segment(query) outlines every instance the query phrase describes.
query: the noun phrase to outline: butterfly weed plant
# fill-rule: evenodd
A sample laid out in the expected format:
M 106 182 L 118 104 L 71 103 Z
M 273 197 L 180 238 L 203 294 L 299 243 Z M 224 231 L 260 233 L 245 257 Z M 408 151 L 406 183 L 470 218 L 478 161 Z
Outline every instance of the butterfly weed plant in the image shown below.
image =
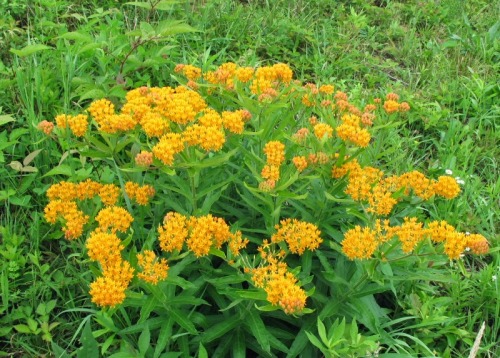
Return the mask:
M 390 311 L 398 309 L 381 303 L 391 296 L 398 297 L 398 288 L 412 281 L 446 282 L 444 266 L 463 255 L 488 253 L 489 245 L 484 235 L 459 232 L 446 221 L 429 220 L 425 208 L 428 203 L 455 199 L 462 191 L 456 179 L 447 175 L 432 177 L 418 171 L 400 173 L 397 167 L 385 171 L 369 164 L 365 149 L 406 116 L 411 107 L 394 93 L 355 100 L 329 83 L 303 83 L 295 78 L 289 66 L 281 63 L 254 68 L 227 63 L 208 71 L 186 63 L 175 67 L 176 87 L 140 87 L 127 92 L 124 102 L 114 103 L 105 98 L 93 101 L 83 112 L 62 113 L 53 120 L 38 124 L 49 140 L 56 141 L 71 165 L 52 169 L 52 174 L 67 172 L 70 179 L 53 184 L 48 190 L 45 217 L 76 250 L 85 250 L 95 280 L 88 285 L 92 303 L 98 308 L 95 319 L 102 327 L 94 337 L 102 337 L 101 354 L 124 348 L 157 358 L 164 351 L 201 355 L 207 348 L 216 354 L 244 355 L 249 350 L 266 357 L 283 353 L 292 356 L 318 348 L 332 356 L 395 351 L 409 352 L 407 343 L 391 335 Z M 326 335 L 324 323 L 345 326 L 345 317 L 350 322 L 352 343 L 337 346 L 343 339 L 344 328 Z M 128 337 L 121 343 L 113 342 L 115 336 Z M 360 336 L 357 323 L 370 337 Z M 313 336 L 317 329 L 322 342 Z

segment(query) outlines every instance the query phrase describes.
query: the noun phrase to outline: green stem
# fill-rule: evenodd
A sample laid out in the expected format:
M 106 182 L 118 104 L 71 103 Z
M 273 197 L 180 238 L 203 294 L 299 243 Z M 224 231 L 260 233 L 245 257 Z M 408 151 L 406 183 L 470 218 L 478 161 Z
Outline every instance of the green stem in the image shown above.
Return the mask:
M 198 207 L 197 208 L 196 191 L 196 181 L 195 183 L 196 170 L 193 171 L 189 170 L 188 171 L 188 172 L 190 180 L 191 192 L 193 209 L 193 213 L 197 211 Z

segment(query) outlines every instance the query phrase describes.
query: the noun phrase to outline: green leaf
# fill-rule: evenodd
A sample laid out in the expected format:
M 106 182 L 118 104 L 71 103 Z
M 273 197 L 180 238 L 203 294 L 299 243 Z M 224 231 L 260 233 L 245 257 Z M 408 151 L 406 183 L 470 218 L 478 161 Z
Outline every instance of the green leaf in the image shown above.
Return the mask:
M 244 321 L 261 347 L 264 351 L 270 353 L 270 343 L 268 337 L 270 334 L 266 329 L 264 323 L 261 318 L 260 315 L 255 312 L 247 311 L 247 319 Z
M 11 52 L 20 57 L 25 57 L 35 53 L 41 51 L 49 49 L 53 49 L 52 48 L 46 45 L 40 44 L 32 44 L 34 45 L 29 45 L 19 50 L 14 49 L 10 49 L 10 53 Z
M 15 120 L 12 116 L 8 115 L 0 115 L 0 126 L 3 125 L 4 125 L 10 122 L 15 121 Z
M 14 145 L 18 143 L 20 141 L 14 140 L 16 141 L 6 141 L 2 143 L 0 143 L 0 150 L 2 150 L 9 147 Z
M 48 172 L 44 175 L 41 177 L 45 177 L 57 175 L 72 176 L 73 173 L 71 167 L 66 165 L 61 165 L 54 168 Z
M 21 163 L 18 161 L 12 161 L 9 165 L 12 169 L 19 172 L 23 167 L 22 163 Z
M 200 341 L 198 353 L 198 358 L 208 358 L 208 354 L 207 351 L 201 342 Z
M 32 333 L 31 328 L 24 324 L 19 324 L 14 326 L 14 328 L 20 333 L 24 333 L 28 334 Z
M 20 172 L 33 173 L 39 172 L 38 171 L 38 169 L 36 167 L 30 166 L 25 166 L 20 169 Z
M 38 327 L 38 322 L 31 318 L 28 318 L 27 321 L 29 328 L 32 332 L 36 331 Z
M 149 328 L 150 327 L 146 324 L 145 328 L 144 329 L 139 337 L 138 343 L 138 347 L 141 354 L 144 356 L 150 345 L 150 340 L 151 336 Z
M 351 342 L 356 342 L 358 335 L 358 327 L 355 319 L 354 318 L 351 324 L 350 331 Z
M 158 301 L 155 296 L 151 295 L 153 296 L 148 297 L 146 301 L 142 306 L 140 314 L 140 318 L 138 322 L 139 323 L 141 323 L 147 320 L 152 312 L 158 304 Z
M 240 290 L 236 292 L 237 294 L 240 298 L 256 300 L 265 300 L 267 299 L 267 295 L 265 291 L 261 290 Z
M 165 323 L 162 325 L 156 344 L 153 358 L 158 358 L 162 352 L 163 352 L 169 341 L 172 335 L 172 331 L 173 321 L 171 318 L 165 318 Z
M 329 342 L 330 340 L 330 346 L 336 345 L 337 343 L 341 341 L 343 336 L 344 336 L 346 322 L 345 321 L 345 317 L 344 317 L 339 325 L 338 320 L 338 318 L 334 323 L 333 333 L 331 336 Z
M 79 46 L 78 49 L 77 54 L 81 54 L 82 53 L 90 50 L 94 50 L 98 48 L 102 48 L 102 44 L 98 43 L 92 43 L 94 42 L 81 46 Z
M 93 88 L 80 95 L 79 102 L 83 101 L 87 99 L 100 99 L 106 97 L 106 93 L 102 90 L 97 88 Z
M 308 324 L 310 325 L 303 325 L 302 329 L 300 330 L 292 344 L 286 358 L 290 358 L 295 357 L 302 353 L 306 347 L 309 341 L 309 340 L 306 333 L 306 329 L 312 328 L 312 325 Z
M 68 32 L 61 35 L 57 37 L 63 39 L 72 40 L 80 44 L 83 43 L 87 43 L 93 41 L 93 38 L 89 34 L 83 33 L 76 31 L 71 31 L 73 32 Z
M 260 311 L 265 312 L 270 312 L 274 311 L 279 310 L 279 307 L 271 304 L 263 305 L 264 306 L 259 306 L 256 304 L 255 303 L 255 308 Z
M 318 317 L 317 321 L 318 333 L 322 341 L 326 344 L 328 343 L 328 339 L 325 326 L 319 317 Z M 306 333 L 307 335 L 307 332 Z
M 101 354 L 104 356 L 107 352 L 110 346 L 115 342 L 115 338 L 116 336 L 115 334 L 111 334 L 104 342 L 101 346 Z
M 36 309 L 36 313 L 39 315 L 45 315 L 47 313 L 46 308 L 46 304 L 42 302 L 42 303 L 39 304 Z
M 224 252 L 219 249 L 211 247 L 209 251 L 209 254 L 223 259 L 226 259 L 226 256 Z
M 0 314 L 1 314 L 8 309 L 9 305 L 9 298 L 10 300 L 9 293 L 10 295 L 9 286 L 8 273 L 1 270 L 0 290 L 2 298 L 2 302 L 3 306 L 1 310 L 0 309 Z M 0 200 L 2 200 L 2 193 L 0 190 Z M 8 328 L 10 332 L 11 327 L 8 327 Z M 1 338 L 2 334 L 0 334 Z
M 175 309 L 170 308 L 168 311 L 173 319 L 177 323 L 183 328 L 187 330 L 190 334 L 197 335 L 198 333 L 195 326 L 194 325 L 186 314 Z
M 236 335 L 236 338 L 233 345 L 233 357 L 236 358 L 245 358 L 246 356 L 246 349 L 245 336 L 243 331 L 239 329 Z
M 155 30 L 152 25 L 147 22 L 143 22 L 145 21 L 141 22 L 140 21 L 140 26 L 141 32 L 144 37 L 154 35 L 156 31 Z
M 326 348 L 322 343 L 316 336 L 311 333 L 307 331 L 305 331 L 305 333 L 307 336 L 307 337 L 312 344 L 322 351 L 327 350 L 324 348 Z
M 55 358 L 70 358 L 69 354 L 61 347 L 58 345 L 53 341 L 51 343 L 51 348 L 53 355 L 54 353 Z
M 107 329 L 112 332 L 117 333 L 120 331 L 115 325 L 113 321 L 107 313 L 103 311 L 98 311 L 95 315 L 95 319 L 99 324 Z
M 158 10 L 171 10 L 173 6 L 174 5 L 180 3 L 179 1 L 175 0 L 162 0 L 155 5 L 155 9 Z
M 92 333 L 90 325 L 90 321 L 87 321 L 81 335 L 80 340 L 82 347 L 78 350 L 77 355 L 78 358 L 97 357 L 99 356 L 99 352 L 97 342 L 94 337 Z
M 9 202 L 10 200 L 10 203 L 15 205 L 25 207 L 29 206 L 30 201 L 31 199 L 31 195 L 24 195 L 24 196 L 17 197 L 19 196 L 10 197 Z
M 198 31 L 186 23 L 179 21 L 166 20 L 159 23 L 157 29 L 157 35 L 164 37 L 179 34 Z
M 210 327 L 210 329 L 205 332 L 202 337 L 202 342 L 208 343 L 214 340 L 223 336 L 228 332 L 232 330 L 236 327 L 241 323 L 241 319 L 238 315 L 234 315 L 234 316 L 226 318 L 221 322 L 214 325 Z
M 138 7 L 150 10 L 152 9 L 152 6 L 150 2 L 149 1 L 141 2 L 138 1 L 134 2 L 128 2 L 123 5 L 129 5 Z
M 5 200 L 11 196 L 15 195 L 16 193 L 17 192 L 13 189 L 10 189 L 6 191 L 4 190 L 0 191 L 0 201 Z

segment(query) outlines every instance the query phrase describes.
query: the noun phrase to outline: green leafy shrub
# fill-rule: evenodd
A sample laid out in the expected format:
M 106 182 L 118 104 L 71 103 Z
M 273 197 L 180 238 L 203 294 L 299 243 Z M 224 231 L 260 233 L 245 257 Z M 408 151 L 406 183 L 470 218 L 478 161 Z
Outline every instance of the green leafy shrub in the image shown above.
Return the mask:
M 419 172 L 388 173 L 364 164 L 365 148 L 393 124 L 395 116 L 405 116 L 411 107 L 393 93 L 356 104 L 330 84 L 300 83 L 286 64 L 255 68 L 226 63 L 209 72 L 188 64 L 175 67 L 185 85 L 174 87 L 141 87 L 128 92 L 122 105 L 103 99 L 92 102 L 85 113 L 57 115 L 54 123 L 43 120 L 38 127 L 69 153 L 78 153 L 81 159 L 54 168 L 45 175 L 65 174 L 72 180 L 53 184 L 46 193 L 50 201 L 44 210 L 47 222 L 62 224 L 61 235 L 72 241 L 87 236 L 85 245 L 96 280 L 89 285 L 93 303 L 104 308 L 93 316 L 102 328 L 96 336 L 102 336 L 101 353 L 118 350 L 157 356 L 166 349 L 185 355 L 206 352 L 241 355 L 248 350 L 268 356 L 282 352 L 292 356 L 318 348 L 334 355 L 384 350 L 410 353 L 431 352 L 425 343 L 402 332 L 392 337 L 389 310 L 378 304 L 375 294 L 397 292 L 399 287 L 423 280 L 447 282 L 443 252 L 454 261 L 468 248 L 481 255 L 488 252 L 488 242 L 482 235 L 461 233 L 444 221 L 428 220 L 421 207 L 456 197 L 461 190 L 455 178 L 443 174 L 434 180 Z M 318 322 L 321 344 L 310 331 L 316 321 L 342 327 L 346 317 L 359 321 L 367 331 L 381 340 L 361 341 L 355 321 L 351 326 L 351 343 L 336 349 Z M 415 350 L 404 341 L 409 338 L 422 345 Z M 343 328 L 331 333 L 341 339 Z M 341 326 L 332 319 L 343 318 Z M 150 339 L 157 343 L 148 348 Z

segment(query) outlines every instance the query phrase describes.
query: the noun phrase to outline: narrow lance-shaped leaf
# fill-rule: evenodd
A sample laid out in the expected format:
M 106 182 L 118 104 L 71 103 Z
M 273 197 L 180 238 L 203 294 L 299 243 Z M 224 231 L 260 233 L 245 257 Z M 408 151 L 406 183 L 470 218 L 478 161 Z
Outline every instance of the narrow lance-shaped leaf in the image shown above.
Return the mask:
M 23 48 L 18 50 L 16 49 L 12 49 L 9 51 L 20 57 L 25 57 L 40 51 L 51 49 L 49 46 L 41 44 L 32 44 L 34 45 L 29 45 Z

